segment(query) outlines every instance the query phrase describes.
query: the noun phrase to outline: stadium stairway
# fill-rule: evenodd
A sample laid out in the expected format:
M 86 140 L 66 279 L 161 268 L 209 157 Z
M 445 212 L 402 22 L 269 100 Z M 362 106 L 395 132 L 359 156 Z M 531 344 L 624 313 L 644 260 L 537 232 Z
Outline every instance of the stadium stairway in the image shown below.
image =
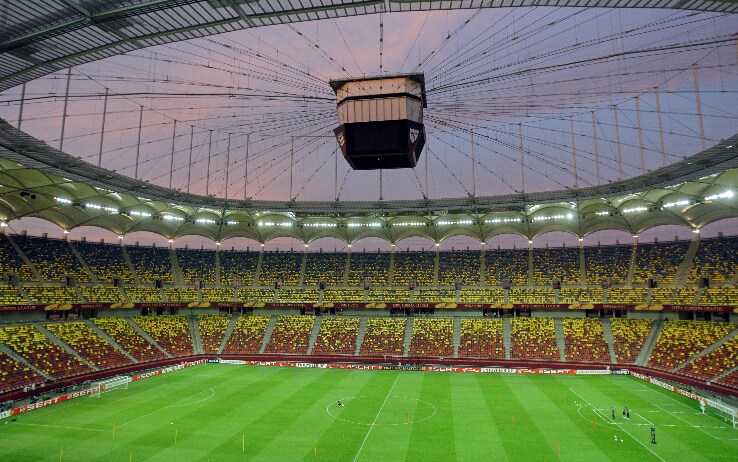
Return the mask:
M 414 318 L 406 318 L 406 324 L 404 336 L 404 340 L 403 357 L 407 357 L 410 349 L 412 338 L 413 328 L 414 322 Z
M 486 281 L 486 251 L 485 246 L 481 246 L 480 261 L 478 275 L 478 279 L 477 283 L 481 286 L 485 285 L 484 281 Z
M 361 346 L 363 342 L 366 331 L 367 321 L 367 316 L 361 316 L 357 336 L 356 348 L 355 349 L 354 356 L 359 356 L 360 352 Z
M 271 315 L 270 319 L 263 337 L 261 346 L 258 354 L 263 354 L 266 347 L 269 342 L 275 326 L 277 317 L 276 315 Z M 261 262 L 261 255 L 260 260 Z
M 222 286 L 221 285 L 221 276 L 220 255 L 220 249 L 218 246 L 215 253 L 215 285 L 218 287 Z
M 302 256 L 300 270 L 300 274 L 298 282 L 298 286 L 302 287 L 304 284 L 306 265 L 308 251 L 307 253 L 307 246 L 304 251 Z M 309 347 L 308 354 L 310 354 L 311 347 L 310 349 Z
M 348 280 L 350 272 L 351 255 L 350 248 L 348 253 L 347 251 L 347 256 L 342 279 L 342 285 L 344 286 L 348 285 Z
M 93 364 L 89 362 L 84 358 L 76 351 L 64 342 L 49 331 L 40 323 L 33 323 L 34 327 L 46 336 L 50 340 L 61 348 L 66 352 L 73 356 L 96 372 L 101 369 Z
M 711 379 L 712 382 L 716 382 L 729 375 L 734 372 L 738 371 L 738 366 L 737 365 L 736 367 L 729 369 L 721 374 Z
M 556 337 L 556 343 L 559 350 L 561 362 L 566 362 L 565 337 L 562 319 L 557 316 L 554 320 L 554 326 Z
M 80 253 L 78 251 L 73 244 L 72 240 L 66 240 L 73 254 L 80 264 L 90 279 L 93 284 L 99 284 L 100 282 L 96 275 L 91 269 Z M 112 281 L 104 281 L 109 283 Z
M 0 344 L 0 352 L 2 352 L 21 364 L 34 371 L 45 378 L 50 381 L 54 381 L 55 379 L 27 361 L 24 357 L 19 355 L 13 350 L 4 344 Z
M 527 286 L 532 288 L 534 279 L 535 271 L 535 267 L 533 253 L 533 248 L 532 244 L 529 244 L 528 249 L 528 261 Z
M 436 247 L 434 262 L 433 277 L 432 282 L 434 286 L 438 286 L 439 265 L 440 255 L 439 248 L 437 245 Z
M 118 350 L 125 356 L 129 359 L 134 363 L 140 363 L 137 359 L 131 355 L 123 348 L 116 342 L 106 333 L 102 330 L 99 327 L 89 320 L 83 320 L 84 324 L 94 331 L 98 335 L 104 340 Z
M 5 235 L 8 241 L 16 252 L 30 269 L 34 276 L 35 280 L 41 282 L 45 282 L 41 275 L 35 266 L 20 248 L 10 234 L 6 233 Z
M 133 277 L 136 286 L 141 286 L 141 282 L 139 277 L 127 251 L 125 245 L 121 245 L 121 249 L 125 262 Z M 126 293 L 124 297 L 128 298 Z
M 644 343 L 644 347 L 643 348 L 637 357 L 635 361 L 636 365 L 644 366 L 647 364 L 655 345 L 658 338 L 658 335 L 664 323 L 664 319 L 656 319 L 652 324 L 651 329 Z
M 696 256 L 699 248 L 700 241 L 699 234 L 695 234 L 688 249 L 685 253 L 683 259 L 675 273 L 673 283 L 677 285 L 685 285 L 688 279 Z
M 317 340 L 320 329 L 321 323 L 322 325 L 323 316 L 316 316 L 316 319 L 313 325 L 312 331 L 309 340 L 307 352 L 307 356 L 312 354 L 312 350 Z M 306 262 L 303 258 L 303 264 Z
M 393 285 L 394 267 L 395 253 L 393 250 L 390 255 L 390 259 L 388 271 L 387 276 L 387 283 L 388 287 Z
M 738 327 L 729 333 L 725 336 L 712 344 L 703 350 L 699 352 L 680 365 L 673 369 L 674 372 L 678 371 L 699 358 L 708 354 L 722 345 L 729 340 L 738 335 Z
M 191 335 L 191 339 L 193 346 L 193 354 L 203 354 L 204 352 L 202 345 L 199 328 L 199 324 L 197 320 L 196 316 L 189 316 L 188 319 Z
M 164 349 L 146 332 L 135 322 L 129 318 L 125 318 L 126 322 L 141 336 L 150 343 L 162 352 L 167 358 L 171 358 L 173 356 L 169 352 Z
M 253 287 L 257 287 L 259 284 L 259 280 L 263 262 L 263 257 L 264 253 L 263 246 L 262 246 L 260 251 L 259 254 L 256 267 L 254 271 L 253 279 L 252 284 Z M 262 350 L 263 352 L 263 347 Z
M 458 352 L 460 344 L 461 328 L 461 317 L 454 317 L 453 334 L 452 340 L 453 350 L 453 357 L 458 359 Z
M 629 263 L 627 277 L 625 283 L 625 285 L 632 287 L 634 277 L 638 242 L 637 238 L 636 238 L 633 245 Z
M 512 346 L 511 333 L 511 322 L 509 317 L 502 317 L 503 331 L 503 345 L 505 353 L 505 359 L 510 361 L 511 357 Z
M 176 251 L 173 247 L 169 247 L 169 252 L 171 263 L 172 269 L 172 273 L 174 284 L 178 286 L 184 285 L 184 280 L 182 270 L 177 258 Z
M 224 337 L 219 348 L 216 353 L 216 354 L 220 355 L 225 347 L 227 342 L 234 330 L 238 319 L 238 315 L 232 314 L 231 318 L 224 334 Z
M 609 318 L 603 317 L 601 320 L 604 338 L 608 346 L 608 350 L 610 355 L 612 364 L 617 364 L 617 359 L 616 354 L 614 348 L 614 339 L 612 331 L 612 326 Z
M 586 262 L 584 250 L 584 246 L 582 241 L 580 241 L 579 252 L 579 257 L 580 279 L 580 285 L 584 287 L 586 286 Z

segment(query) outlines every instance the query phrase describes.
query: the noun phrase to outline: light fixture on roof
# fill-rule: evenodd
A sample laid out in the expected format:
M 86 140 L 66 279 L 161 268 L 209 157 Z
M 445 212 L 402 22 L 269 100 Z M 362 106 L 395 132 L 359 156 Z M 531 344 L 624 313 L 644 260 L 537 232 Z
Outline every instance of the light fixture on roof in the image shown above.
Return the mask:
M 528 240 L 528 243 L 531 244 L 533 243 L 533 240 Z
M 485 244 L 486 246 L 486 242 L 482 242 L 484 241 L 480 242 L 480 245 L 484 246 Z
M 581 237 L 577 240 L 580 242 L 583 242 L 584 239 Z
M 220 246 L 221 244 L 221 242 L 217 241 L 215 242 L 216 246 Z
M 435 243 L 435 246 L 438 247 L 440 246 L 440 243 Z
M 637 235 L 633 235 L 633 238 L 636 239 L 640 236 Z
M 118 238 L 119 241 L 122 241 L 124 237 L 123 235 L 119 235 Z
M 67 229 L 63 230 L 63 233 L 66 234 L 64 235 L 69 234 L 69 230 L 65 230 Z
M 169 244 L 170 243 L 173 243 L 175 241 L 172 239 L 168 239 Z
M 306 242 L 304 245 L 305 248 L 308 248 L 309 246 L 308 242 L 307 244 Z
M 692 232 L 695 234 L 699 234 L 700 232 L 700 230 L 698 229 L 694 229 Z
M 6 227 L 9 225 L 4 221 L 0 221 L 0 227 Z

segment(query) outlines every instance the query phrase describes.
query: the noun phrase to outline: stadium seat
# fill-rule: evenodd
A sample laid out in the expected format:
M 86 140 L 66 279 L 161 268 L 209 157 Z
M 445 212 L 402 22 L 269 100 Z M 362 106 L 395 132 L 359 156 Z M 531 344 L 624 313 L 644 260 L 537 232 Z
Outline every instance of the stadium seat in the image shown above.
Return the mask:
M 501 289 L 491 289 L 474 288 L 470 289 L 463 289 L 459 291 L 459 303 L 478 303 L 489 304 L 502 303 L 504 300 L 504 291 Z
M 636 256 L 634 272 L 634 281 L 640 282 L 645 280 L 652 276 L 657 277 L 660 284 L 668 284 L 673 282 L 674 276 L 689 247 L 689 241 L 677 241 L 675 242 L 643 243 L 639 243 L 636 250 Z
M 272 285 L 280 278 L 285 286 L 293 286 L 299 284 L 303 254 L 294 252 L 264 252 L 260 276 L 259 281 L 260 285 Z
M 518 359 L 543 360 L 554 361 L 560 361 L 560 354 L 557 345 L 553 319 L 544 317 L 526 318 L 511 318 L 511 336 L 512 346 L 511 359 Z
M 648 362 L 648 366 L 665 370 L 672 370 L 715 342 L 726 335 L 737 326 L 733 324 L 721 322 L 695 321 L 670 320 L 664 323 Z
M 199 289 L 192 287 L 164 287 L 164 292 L 166 300 L 170 302 L 184 302 L 188 303 L 195 302 L 199 302 L 200 298 Z
M 738 366 L 738 337 L 733 337 L 711 352 L 695 360 L 680 370 L 680 372 L 689 375 L 708 380 L 720 375 Z
M 269 324 L 270 316 L 266 315 L 240 315 L 237 320 L 236 325 L 232 333 L 228 339 L 224 348 L 221 354 L 255 354 L 259 353 L 265 332 Z
M 358 333 L 360 318 L 356 317 L 327 317 L 322 319 L 320 330 L 316 341 L 311 352 L 312 355 L 353 355 L 356 349 L 356 345 Z
M 150 287 L 126 287 L 125 291 L 129 299 L 133 303 L 140 303 L 161 302 L 163 301 L 160 290 Z
M 61 379 L 91 372 L 91 368 L 53 342 L 33 326 L 28 325 L 0 327 L 0 342 L 6 345 L 38 369 L 56 379 Z
M 465 286 L 475 286 L 479 284 L 481 252 L 469 250 L 460 250 L 462 251 L 440 252 L 439 257 L 438 284 L 441 285 L 454 286 L 457 281 L 461 282 Z
M 182 271 L 183 282 L 188 285 L 194 285 L 196 280 L 200 280 L 205 285 L 216 285 L 216 251 L 212 250 L 186 249 L 176 249 L 177 259 Z
M 435 252 L 419 251 L 396 251 L 394 255 L 394 270 L 392 282 L 394 286 L 401 287 L 408 287 L 411 280 L 415 280 L 417 286 L 428 286 L 433 284 L 433 277 L 435 262 Z
M 19 277 L 23 281 L 35 281 L 37 280 L 31 269 L 18 254 L 4 235 L 0 234 L 0 276 L 3 276 L 7 273 L 12 273 Z
M 0 351 L 0 394 L 6 393 L 36 384 L 44 383 L 47 379 L 33 370 Z
M 173 280 L 172 267 L 169 249 L 158 247 L 126 246 L 126 250 L 134 267 L 137 276 L 142 284 L 152 284 L 157 280 L 161 280 L 167 284 L 172 284 Z
M 503 279 L 509 278 L 512 286 L 522 286 L 527 285 L 528 279 L 528 249 L 510 249 L 492 250 L 488 249 L 485 254 L 486 258 L 486 276 L 488 285 L 498 286 L 502 285 Z
M 407 356 L 416 357 L 452 357 L 454 353 L 453 340 L 453 330 L 454 320 L 446 318 L 416 318 L 414 321 L 410 348 Z
M 387 355 L 396 356 L 402 355 L 404 350 L 404 336 L 406 324 L 405 318 L 390 318 L 368 317 L 366 330 L 360 351 L 360 355 L 371 356 L 383 356 Z
M 303 315 L 281 315 L 277 317 L 272 334 L 266 347 L 263 353 L 296 354 L 306 354 L 311 333 L 316 320 L 315 316 Z
M 533 285 L 551 285 L 553 278 L 558 278 L 562 284 L 580 284 L 581 280 L 580 274 L 579 247 L 564 247 L 560 248 L 533 248 Z
M 585 246 L 584 250 L 586 281 L 587 285 L 600 285 L 603 279 L 609 278 L 612 283 L 624 283 L 627 279 L 629 266 L 633 250 L 633 245 L 607 245 Z
M 25 285 L 24 289 L 32 302 L 40 304 L 67 304 L 80 303 L 81 300 L 72 287 L 52 286 Z
M 231 319 L 230 315 L 198 315 L 197 317 L 201 342 L 204 353 L 216 353 L 220 347 L 224 337 L 226 330 Z
M 211 287 L 201 289 L 202 298 L 204 302 L 234 302 L 234 289 L 226 287 L 219 288 Z
M 124 301 L 123 294 L 120 288 L 116 287 L 98 286 L 83 286 L 79 288 L 82 295 L 89 303 L 119 303 Z
M 617 359 L 618 364 L 633 364 L 640 353 L 650 332 L 653 321 L 652 319 L 611 318 L 610 320 L 614 341 L 613 345 Z
M 503 330 L 502 319 L 497 318 L 493 319 L 484 318 L 482 319 L 461 319 L 461 326 L 460 343 L 458 353 L 458 358 L 502 359 L 505 359 L 505 354 L 503 340 Z
M 305 286 L 318 287 L 321 281 L 331 286 L 342 285 L 346 266 L 347 254 L 341 252 L 329 253 L 311 253 L 307 253 L 304 279 L 303 283 Z
M 296 288 L 282 289 L 277 291 L 277 301 L 282 302 L 299 303 L 310 304 L 318 302 L 319 296 L 319 291 L 317 287 L 311 288 Z
M 83 322 L 68 322 L 66 323 L 56 323 L 46 324 L 44 327 L 68 345 L 87 361 L 101 369 L 107 369 L 127 365 L 133 362 L 119 350 L 110 344 L 101 337 L 91 328 Z
M 711 282 L 721 283 L 730 281 L 733 276 L 738 272 L 738 239 L 734 236 L 709 239 L 701 239 L 698 250 L 691 268 L 689 279 L 690 282 L 697 282 L 699 278 L 704 277 L 709 278 Z
M 158 316 L 139 316 L 131 319 L 156 341 L 158 345 L 175 357 L 193 355 L 192 339 L 189 322 L 187 316 L 177 315 L 160 315 Z
M 89 276 L 73 252 L 68 242 L 64 240 L 19 235 L 12 237 L 17 244 L 39 272 L 45 281 L 54 282 L 64 282 L 66 275 L 73 276 L 77 282 L 90 282 Z
M 74 242 L 73 245 L 83 258 L 92 272 L 101 284 L 112 284 L 114 278 L 120 278 L 122 282 L 129 284 L 135 283 L 132 271 L 125 259 L 121 245 L 117 244 L 108 244 L 84 242 Z
M 605 363 L 611 363 L 608 345 L 605 341 L 601 321 L 597 318 L 562 318 L 565 340 L 565 356 L 567 361 Z
M 350 269 L 348 279 L 348 286 L 363 287 L 366 280 L 370 281 L 371 285 L 374 287 L 387 285 L 388 279 L 388 274 L 390 263 L 390 253 L 351 253 L 350 258 Z
M 165 358 L 166 355 L 140 335 L 124 318 L 114 317 L 108 317 L 104 318 L 94 318 L 90 320 L 109 336 L 132 356 L 141 362 L 147 362 Z
M 252 286 L 254 279 L 254 274 L 257 267 L 259 255 L 259 252 L 229 250 L 229 251 L 220 251 L 221 283 L 223 285 L 233 286 L 235 279 L 240 279 L 242 287 Z

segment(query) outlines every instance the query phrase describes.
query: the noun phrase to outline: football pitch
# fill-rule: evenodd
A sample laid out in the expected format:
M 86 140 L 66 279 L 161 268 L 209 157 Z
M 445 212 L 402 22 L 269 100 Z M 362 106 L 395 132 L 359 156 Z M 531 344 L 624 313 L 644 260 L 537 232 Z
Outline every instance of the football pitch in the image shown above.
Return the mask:
M 18 421 L 0 420 L 0 461 L 26 461 L 262 461 L 317 460 L 326 461 L 504 461 L 575 460 L 598 461 L 690 461 L 738 459 L 738 431 L 720 417 L 700 414 L 698 403 L 628 376 L 532 375 L 316 369 L 205 364 L 131 383 L 128 389 L 112 391 L 97 398 L 86 396 L 16 416 Z M 656 426 L 656 444 L 651 444 L 651 425 Z M 630 409 L 630 420 L 621 415 L 625 405 Z

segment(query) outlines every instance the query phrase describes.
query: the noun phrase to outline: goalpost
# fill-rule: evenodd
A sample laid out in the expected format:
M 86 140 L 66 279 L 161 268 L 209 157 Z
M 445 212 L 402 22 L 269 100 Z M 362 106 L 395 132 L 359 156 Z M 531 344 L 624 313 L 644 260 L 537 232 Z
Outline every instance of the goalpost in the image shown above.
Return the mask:
M 94 398 L 99 398 L 101 394 L 116 390 L 123 389 L 128 389 L 128 385 L 131 381 L 131 377 L 127 376 L 118 376 L 110 378 L 104 380 L 92 383 L 92 387 L 93 393 L 90 395 Z
M 710 399 L 704 399 L 702 409 L 702 414 L 712 415 L 732 424 L 733 429 L 737 429 L 738 419 L 738 410 L 735 409 L 721 402 Z

